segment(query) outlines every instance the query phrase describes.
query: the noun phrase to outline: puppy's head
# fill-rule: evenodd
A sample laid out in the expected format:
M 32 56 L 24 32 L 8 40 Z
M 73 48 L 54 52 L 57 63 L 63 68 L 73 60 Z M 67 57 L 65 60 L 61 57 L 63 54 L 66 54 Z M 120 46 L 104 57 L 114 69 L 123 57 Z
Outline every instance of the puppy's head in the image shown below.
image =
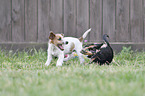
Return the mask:
M 61 34 L 55 34 L 51 31 L 49 36 L 50 42 L 51 43 L 58 47 L 59 49 L 63 51 L 64 50 L 63 45 L 63 35 Z

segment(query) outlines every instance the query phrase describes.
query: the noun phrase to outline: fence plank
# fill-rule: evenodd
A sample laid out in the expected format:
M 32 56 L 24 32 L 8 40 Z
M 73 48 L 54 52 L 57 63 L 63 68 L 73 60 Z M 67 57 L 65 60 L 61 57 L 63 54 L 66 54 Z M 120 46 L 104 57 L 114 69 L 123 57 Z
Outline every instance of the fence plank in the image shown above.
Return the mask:
M 142 8 L 144 7 L 142 7 L 143 3 L 142 0 L 130 0 L 130 4 L 131 2 L 130 6 L 131 8 L 130 9 L 131 13 L 130 14 L 131 28 L 131 41 L 135 42 L 142 41 L 143 41 L 143 12 Z
M 115 41 L 116 37 L 115 39 L 115 0 L 103 0 L 103 34 L 107 33 L 110 37 L 110 41 Z
M 130 39 L 130 31 L 128 30 L 129 28 L 129 0 L 117 0 L 116 3 L 117 1 L 116 14 L 116 30 L 117 28 L 116 33 L 116 41 L 129 41 Z
M 102 28 L 101 30 L 102 26 L 102 0 L 90 0 L 90 26 L 92 29 L 91 33 L 90 34 L 90 41 L 102 41 Z
M 11 0 L 1 0 L 0 5 L 0 42 L 4 42 L 11 41 Z
M 145 42 L 145 0 L 143 0 L 143 22 L 144 20 L 143 24 L 144 22 L 143 26 L 144 24 L 143 29 L 144 27 L 143 31 L 144 35 L 143 34 L 144 38 L 143 38 Z
M 15 42 L 23 42 L 24 40 L 24 0 L 12 0 L 12 41 Z
M 50 31 L 49 22 L 50 11 L 51 3 L 50 5 L 51 1 L 52 0 L 38 0 L 38 42 L 47 42 L 48 41 L 49 31 Z
M 50 30 L 55 32 L 56 33 L 64 33 L 63 30 L 63 13 L 62 15 L 63 11 L 63 6 L 62 8 L 63 1 L 61 0 L 51 0 L 50 14 L 49 21 Z
M 25 41 L 28 42 L 33 42 L 31 41 L 36 42 L 37 40 L 37 22 L 38 24 L 37 19 L 37 0 L 25 0 Z
M 145 41 L 145 20 L 144 22 L 145 14 L 145 0 L 1 0 L 0 7 L 0 42 L 10 42 L 8 41 L 17 42 L 45 42 L 48 40 L 48 36 L 51 29 L 53 31 L 56 33 L 64 33 L 66 37 L 67 36 L 71 36 L 80 37 L 90 26 L 92 29 L 92 31 L 86 39 L 90 41 L 102 41 L 102 35 L 106 33 L 110 36 L 110 41 L 115 41 L 122 42 L 126 41 L 133 42 L 140 42 Z
M 89 27 L 89 1 L 87 0 L 77 0 L 77 37 L 83 36 L 82 35 Z M 88 39 L 89 35 L 85 38 Z
M 64 35 L 67 36 L 72 36 L 76 37 L 77 36 L 76 29 L 76 0 L 64 0 Z

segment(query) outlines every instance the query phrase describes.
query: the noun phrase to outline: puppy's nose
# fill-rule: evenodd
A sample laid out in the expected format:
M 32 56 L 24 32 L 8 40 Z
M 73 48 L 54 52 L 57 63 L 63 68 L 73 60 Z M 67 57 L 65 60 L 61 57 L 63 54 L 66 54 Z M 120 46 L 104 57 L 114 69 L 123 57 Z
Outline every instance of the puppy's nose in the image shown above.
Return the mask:
M 67 45 L 69 42 L 67 41 L 65 41 L 62 43 Z

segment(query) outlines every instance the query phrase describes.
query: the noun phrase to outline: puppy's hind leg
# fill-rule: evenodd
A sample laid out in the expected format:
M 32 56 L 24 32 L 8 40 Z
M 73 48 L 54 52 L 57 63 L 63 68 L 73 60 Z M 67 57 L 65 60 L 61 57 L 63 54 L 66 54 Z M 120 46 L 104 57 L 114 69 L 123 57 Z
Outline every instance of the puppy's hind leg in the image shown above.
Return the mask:
M 80 51 L 77 51 L 77 54 L 79 58 L 81 64 L 85 63 L 84 62 L 83 54 L 79 52 L 82 50 L 78 50 Z

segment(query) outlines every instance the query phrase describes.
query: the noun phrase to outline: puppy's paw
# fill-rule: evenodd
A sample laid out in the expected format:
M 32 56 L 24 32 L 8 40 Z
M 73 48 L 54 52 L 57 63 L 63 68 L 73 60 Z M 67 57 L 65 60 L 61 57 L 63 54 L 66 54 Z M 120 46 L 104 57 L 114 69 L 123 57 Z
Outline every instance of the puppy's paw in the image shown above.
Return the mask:
M 45 66 L 49 66 L 49 65 L 46 61 Z
M 58 65 L 57 63 L 56 67 L 61 67 L 63 65 Z
M 58 61 L 56 65 L 56 67 L 62 66 L 62 62 L 60 62 Z

